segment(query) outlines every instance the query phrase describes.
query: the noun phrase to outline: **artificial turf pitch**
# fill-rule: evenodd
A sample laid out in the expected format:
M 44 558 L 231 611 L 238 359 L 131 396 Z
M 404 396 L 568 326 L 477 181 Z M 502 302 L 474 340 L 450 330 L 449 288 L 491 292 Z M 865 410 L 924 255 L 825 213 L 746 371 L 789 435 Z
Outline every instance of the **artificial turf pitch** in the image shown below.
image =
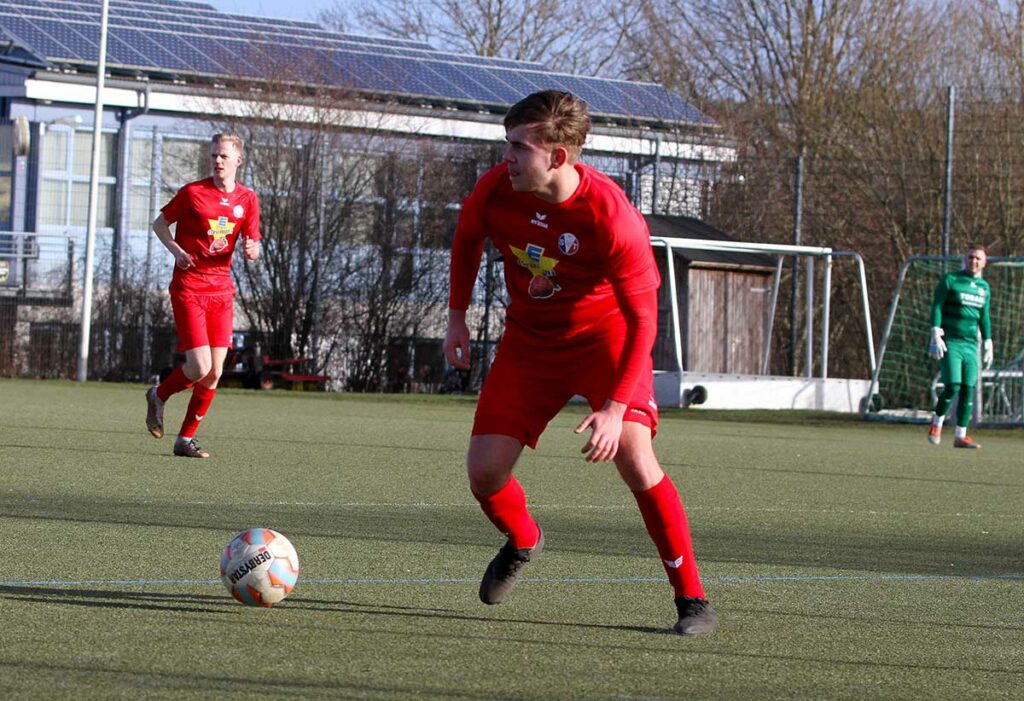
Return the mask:
M 706 590 L 720 614 L 719 631 L 709 638 L 686 639 L 666 632 L 674 621 L 671 592 L 631 496 L 610 465 L 589 465 L 579 455 L 582 438 L 571 433 L 583 410 L 571 407 L 554 420 L 534 453 L 525 453 L 517 472 L 546 534 L 547 548 L 506 603 L 488 608 L 477 601 L 478 578 L 501 542 L 467 491 L 463 458 L 473 411 L 472 398 L 362 396 L 228 390 L 219 393 L 199 436 L 211 460 L 172 458 L 170 437 L 157 442 L 146 433 L 143 386 L 0 379 L 0 627 L 0 699 L 181 698 L 503 699 L 1020 698 L 1024 680 L 1024 431 L 977 431 L 978 452 L 929 446 L 922 426 L 884 425 L 822 415 L 766 413 L 735 415 L 665 410 L 655 447 L 686 502 Z M 303 573 L 291 598 L 271 609 L 246 608 L 229 597 L 218 578 L 218 554 L 230 537 L 249 526 L 267 526 L 287 534 L 298 550 Z M 173 435 L 184 410 L 186 396 L 168 403 L 167 430 Z

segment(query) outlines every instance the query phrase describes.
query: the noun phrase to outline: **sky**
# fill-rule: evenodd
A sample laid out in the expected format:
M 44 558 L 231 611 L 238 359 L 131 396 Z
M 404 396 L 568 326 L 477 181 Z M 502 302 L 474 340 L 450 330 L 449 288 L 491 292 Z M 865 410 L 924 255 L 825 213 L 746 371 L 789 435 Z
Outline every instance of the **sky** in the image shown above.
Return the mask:
M 344 0 L 197 0 L 211 5 L 219 11 L 235 14 L 309 21 L 314 21 L 316 16 L 319 11 L 347 4 Z

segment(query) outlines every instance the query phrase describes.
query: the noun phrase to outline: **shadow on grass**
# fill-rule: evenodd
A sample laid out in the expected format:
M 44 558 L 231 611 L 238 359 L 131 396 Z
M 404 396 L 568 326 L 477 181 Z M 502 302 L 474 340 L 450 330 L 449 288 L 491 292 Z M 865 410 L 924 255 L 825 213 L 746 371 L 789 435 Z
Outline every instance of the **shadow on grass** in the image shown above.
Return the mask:
M 225 613 L 225 606 L 237 608 L 238 604 L 226 596 L 221 596 L 181 593 L 134 592 L 106 589 L 88 589 L 65 587 L 25 586 L 0 585 L 0 597 L 18 601 L 62 605 L 176 612 L 181 613 Z M 218 608 L 209 608 L 212 604 Z
M 306 598 L 301 596 L 297 596 L 288 600 L 287 608 L 292 609 L 306 609 L 318 611 L 331 611 L 364 615 L 409 618 L 438 619 L 496 624 L 521 625 L 575 629 L 585 629 L 664 634 L 674 634 L 669 628 L 544 620 L 470 615 L 456 612 L 449 609 L 443 609 L 375 604 L 367 604 L 345 601 Z
M 236 675 L 204 673 L 200 670 L 190 669 L 181 672 L 142 668 L 129 669 L 95 664 L 60 664 L 52 662 L 27 662 L 23 660 L 0 657 L 0 669 L 8 670 L 9 690 L 29 690 L 24 698 L 41 698 L 38 683 L 34 678 L 40 675 L 52 677 L 60 691 L 60 698 L 74 698 L 75 690 L 93 699 L 99 686 L 105 698 L 148 698 L 156 694 L 174 694 L 201 693 L 203 698 L 335 698 L 389 698 L 427 695 L 433 697 L 481 699 L 480 691 L 465 691 L 435 682 L 418 682 L 414 684 L 377 684 L 339 679 L 324 680 L 308 678 L 260 678 L 267 673 L 249 669 Z M 267 669 L 271 665 L 253 665 L 256 670 Z
M 49 496 L 8 491 L 0 495 L 0 517 L 37 521 L 176 528 L 219 532 L 226 540 L 240 529 L 239 518 L 252 523 L 271 524 L 296 542 L 307 536 L 350 540 L 344 547 L 386 552 L 389 543 L 412 545 L 436 560 L 424 576 L 437 576 L 453 547 L 498 548 L 500 539 L 473 504 L 442 506 L 314 504 L 234 504 L 213 500 L 201 503 L 128 499 L 94 496 Z M 846 514 L 829 521 L 808 523 L 800 514 L 771 514 L 769 524 L 762 519 L 738 523 L 706 518 L 695 531 L 698 562 L 736 563 L 790 567 L 814 571 L 841 570 L 895 574 L 989 576 L 1020 574 L 1020 543 L 1012 537 L 957 529 L 953 524 L 926 522 L 917 530 L 898 523 L 884 529 L 875 518 L 861 528 Z M 596 516 L 583 510 L 538 511 L 548 536 L 550 553 L 544 559 L 567 555 L 593 557 L 656 557 L 637 512 L 625 508 L 619 513 Z
M 925 620 L 866 614 L 862 615 L 848 615 L 833 613 L 806 613 L 790 611 L 773 611 L 764 607 L 746 608 L 733 606 L 728 610 L 731 615 L 747 614 L 755 618 L 767 618 L 802 619 L 817 622 L 832 620 L 874 625 L 878 624 L 902 626 L 917 626 L 935 628 L 942 630 L 957 629 L 968 629 L 1006 631 L 1024 630 L 1024 626 L 1011 624 L 966 623 L 949 620 Z
M 954 485 L 1010 488 L 1014 488 L 1024 492 L 1024 484 L 960 479 L 916 477 L 894 474 L 864 473 L 855 473 L 847 471 L 837 471 L 763 467 L 763 465 L 749 466 L 731 465 L 727 467 L 717 466 L 713 469 L 717 472 L 734 471 L 743 472 L 780 474 L 804 476 L 836 477 L 843 479 L 872 480 L 880 480 L 889 482 Z M 662 461 L 662 466 L 670 473 L 672 468 L 700 469 L 700 466 L 689 463 Z

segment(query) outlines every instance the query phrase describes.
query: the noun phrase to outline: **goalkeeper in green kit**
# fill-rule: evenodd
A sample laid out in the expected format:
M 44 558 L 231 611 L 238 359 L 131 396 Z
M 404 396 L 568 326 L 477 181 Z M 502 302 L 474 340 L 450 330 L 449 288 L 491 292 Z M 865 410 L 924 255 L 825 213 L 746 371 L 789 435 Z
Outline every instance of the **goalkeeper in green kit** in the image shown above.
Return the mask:
M 964 267 L 961 271 L 944 275 L 936 287 L 931 308 L 931 338 L 928 349 L 929 356 L 940 361 L 941 378 L 944 388 L 937 400 L 928 436 L 929 442 L 936 445 L 940 443 L 943 420 L 955 394 L 959 392 L 954 441 L 954 448 L 979 449 L 980 445 L 967 436 L 967 428 L 971 415 L 973 396 L 979 373 L 979 364 L 977 335 L 980 326 L 983 343 L 983 361 L 986 369 L 990 367 L 993 360 L 993 344 L 991 338 L 990 307 L 990 287 L 981 277 L 987 259 L 985 248 L 972 244 L 965 254 Z

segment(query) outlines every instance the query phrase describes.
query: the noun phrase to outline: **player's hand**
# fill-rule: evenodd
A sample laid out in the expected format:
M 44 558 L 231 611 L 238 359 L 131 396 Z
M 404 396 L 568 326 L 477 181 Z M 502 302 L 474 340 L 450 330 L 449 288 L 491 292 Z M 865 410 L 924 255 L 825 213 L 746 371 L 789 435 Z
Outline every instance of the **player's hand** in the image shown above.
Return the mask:
M 586 455 L 587 462 L 606 462 L 612 460 L 617 453 L 622 430 L 623 419 L 627 406 L 620 402 L 608 400 L 602 409 L 587 416 L 575 429 L 575 434 L 580 434 L 589 428 L 592 432 L 590 438 L 580 451 Z
M 931 332 L 931 337 L 928 349 L 928 354 L 932 359 L 939 360 L 945 355 L 947 348 L 943 340 L 944 332 L 941 327 L 932 327 Z
M 470 337 L 468 327 L 464 320 L 465 312 L 449 311 L 449 320 L 444 341 L 443 349 L 447 362 L 454 367 L 461 369 L 470 369 Z
M 195 261 L 192 255 L 179 248 L 178 252 L 175 253 L 175 263 L 177 267 L 186 270 L 196 266 Z
M 244 254 L 246 259 L 252 261 L 259 258 L 261 251 L 261 246 L 260 242 L 247 237 L 244 238 L 243 248 Z
M 994 359 L 994 354 L 993 341 L 990 339 L 986 339 L 983 344 L 983 363 L 986 370 L 990 368 Z

